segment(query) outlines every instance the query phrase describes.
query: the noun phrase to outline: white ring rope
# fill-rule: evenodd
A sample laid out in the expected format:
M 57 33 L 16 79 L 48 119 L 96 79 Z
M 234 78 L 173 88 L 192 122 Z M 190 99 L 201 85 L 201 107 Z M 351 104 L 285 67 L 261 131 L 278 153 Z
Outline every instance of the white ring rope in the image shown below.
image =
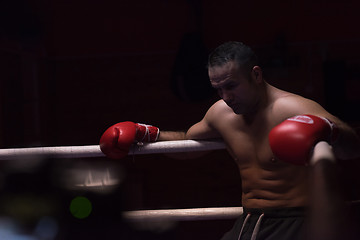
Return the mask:
M 317 143 L 314 148 L 313 151 L 312 158 L 311 156 L 310 163 L 312 165 L 314 165 L 321 160 L 326 160 L 334 163 L 335 161 L 336 163 L 336 158 L 331 145 L 324 141 L 320 141 L 322 142 Z
M 132 221 L 156 221 L 160 220 L 179 221 L 186 221 L 209 220 L 234 219 L 240 216 L 243 212 L 243 207 L 217 207 L 215 208 L 202 208 L 180 209 L 172 209 L 150 210 L 146 210 L 128 211 L 123 213 L 124 219 Z
M 68 146 L 46 147 L 19 148 L 5 149 L 0 149 L 0 160 L 11 160 L 29 157 L 41 157 L 64 158 L 77 158 L 98 157 L 102 157 L 106 156 L 101 151 L 99 145 L 89 145 L 87 146 Z M 161 141 L 152 143 L 134 144 L 129 151 L 129 155 L 153 154 L 160 153 L 170 153 L 189 152 L 213 150 L 219 150 L 227 148 L 222 141 L 207 141 L 185 140 L 180 140 L 178 141 Z
M 209 220 L 222 219 L 233 219 L 239 217 L 243 212 L 243 207 L 219 207 L 215 208 L 198 208 L 184 209 L 148 210 L 128 211 L 123 213 L 123 217 L 127 220 L 134 221 L 156 221 L 160 220 L 179 221 Z M 104 155 L 101 151 L 99 145 L 91 145 L 87 146 L 76 146 L 54 147 L 17 148 L 11 149 L 0 149 L 0 160 L 20 159 L 26 157 L 33 157 L 40 156 L 45 157 L 49 156 L 59 158 L 73 158 L 96 157 L 103 157 Z M 129 155 L 164 153 L 174 153 L 225 149 L 226 145 L 221 141 L 206 141 L 183 140 L 179 141 L 163 141 L 152 143 L 134 144 L 130 150 Z M 310 163 L 313 165 L 321 160 L 325 160 L 333 162 L 335 158 L 333 154 L 331 146 L 324 142 L 320 142 L 315 146 L 313 156 Z

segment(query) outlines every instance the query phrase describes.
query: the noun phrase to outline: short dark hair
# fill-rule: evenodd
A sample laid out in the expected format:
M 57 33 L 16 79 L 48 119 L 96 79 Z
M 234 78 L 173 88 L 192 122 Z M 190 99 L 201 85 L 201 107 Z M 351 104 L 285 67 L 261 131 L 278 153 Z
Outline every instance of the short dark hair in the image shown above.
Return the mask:
M 258 58 L 252 49 L 248 46 L 241 42 L 231 41 L 230 42 L 226 42 L 217 47 L 214 51 L 210 53 L 208 60 L 208 68 L 218 66 L 222 66 L 230 61 L 234 61 L 238 63 L 242 67 L 246 69 L 251 70 L 254 66 L 259 65 Z

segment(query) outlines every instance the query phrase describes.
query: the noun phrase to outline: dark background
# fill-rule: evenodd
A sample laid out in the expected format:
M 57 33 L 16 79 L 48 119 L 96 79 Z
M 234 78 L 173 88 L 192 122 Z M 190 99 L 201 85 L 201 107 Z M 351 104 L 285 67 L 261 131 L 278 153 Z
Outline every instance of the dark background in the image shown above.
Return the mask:
M 15 0 L 9 1 L 1 0 L 0 8 L 0 148 L 40 146 L 90 145 L 97 144 L 102 133 L 112 124 L 122 121 L 142 122 L 158 126 L 163 130 L 184 130 L 202 118 L 208 108 L 218 98 L 209 87 L 205 65 L 208 52 L 222 43 L 231 40 L 241 41 L 253 47 L 261 59 L 264 72 L 268 81 L 275 86 L 316 100 L 332 113 L 344 120 L 356 129 L 360 127 L 360 33 L 358 29 L 360 4 L 356 0 L 282 1 L 244 1 L 226 0 L 222 1 L 180 0 L 127 1 L 115 0 L 96 1 L 92 0 Z M 121 208 L 126 210 L 141 209 L 241 206 L 241 183 L 235 165 L 224 150 L 193 160 L 177 160 L 160 155 L 129 157 L 117 164 L 104 159 L 90 159 L 74 160 L 91 165 L 99 162 L 122 167 L 126 173 L 126 179 L 121 187 Z M 180 223 L 172 232 L 172 239 L 217 239 L 232 226 L 232 221 L 208 221 L 202 222 Z M 52 171 L 60 166 L 72 167 L 71 162 L 50 160 L 50 167 L 46 164 L 29 175 L 15 175 L 25 171 L 21 168 L 10 171 L 12 163 L 2 162 L 3 195 L 7 193 L 10 183 L 9 176 L 24 177 L 24 182 L 37 176 L 34 184 L 44 184 L 38 173 Z M 355 160 L 340 164 L 340 181 L 344 186 L 344 195 L 347 200 L 358 200 L 360 179 L 357 175 L 359 165 Z M 16 193 L 21 194 L 25 188 L 31 194 L 31 189 L 23 186 L 21 181 L 17 181 Z M 111 196 L 100 197 L 99 202 L 110 201 Z M 64 195 L 79 194 L 62 190 Z

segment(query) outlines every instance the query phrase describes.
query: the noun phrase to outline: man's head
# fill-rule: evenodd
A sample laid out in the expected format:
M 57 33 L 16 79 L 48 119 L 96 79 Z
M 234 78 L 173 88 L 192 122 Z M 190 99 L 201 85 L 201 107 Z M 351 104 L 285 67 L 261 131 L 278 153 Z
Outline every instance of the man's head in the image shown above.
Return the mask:
M 244 44 L 240 42 L 236 42 L 232 41 L 233 42 L 227 42 L 219 46 L 209 55 L 208 64 L 208 68 L 216 67 L 218 66 L 222 66 L 227 63 L 233 61 L 238 64 L 240 68 L 244 71 L 244 74 L 250 73 L 253 67 L 259 65 L 258 58 L 251 48 Z
M 211 85 L 217 90 L 220 96 L 229 107 L 237 114 L 252 114 L 257 111 L 257 108 L 263 95 L 262 86 L 263 81 L 261 68 L 257 65 L 258 61 L 256 56 L 252 50 L 247 46 L 241 43 L 235 42 L 228 42 L 216 48 L 214 52 L 210 54 L 209 58 L 208 69 Z

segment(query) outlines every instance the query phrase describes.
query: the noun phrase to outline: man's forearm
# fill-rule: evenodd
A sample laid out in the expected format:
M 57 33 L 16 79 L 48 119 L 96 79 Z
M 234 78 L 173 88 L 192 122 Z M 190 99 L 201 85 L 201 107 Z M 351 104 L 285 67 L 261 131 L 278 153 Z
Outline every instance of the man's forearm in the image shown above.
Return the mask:
M 158 141 L 169 141 L 184 140 L 188 139 L 186 136 L 186 132 L 178 131 L 160 131 Z M 198 151 L 186 152 L 182 152 L 170 154 L 166 154 L 168 157 L 176 159 L 192 159 L 201 157 L 205 155 L 211 151 L 209 150 L 207 151 Z
M 185 140 L 186 138 L 186 132 L 178 131 L 160 131 L 160 132 L 159 136 L 158 141 L 164 141 L 181 140 Z

